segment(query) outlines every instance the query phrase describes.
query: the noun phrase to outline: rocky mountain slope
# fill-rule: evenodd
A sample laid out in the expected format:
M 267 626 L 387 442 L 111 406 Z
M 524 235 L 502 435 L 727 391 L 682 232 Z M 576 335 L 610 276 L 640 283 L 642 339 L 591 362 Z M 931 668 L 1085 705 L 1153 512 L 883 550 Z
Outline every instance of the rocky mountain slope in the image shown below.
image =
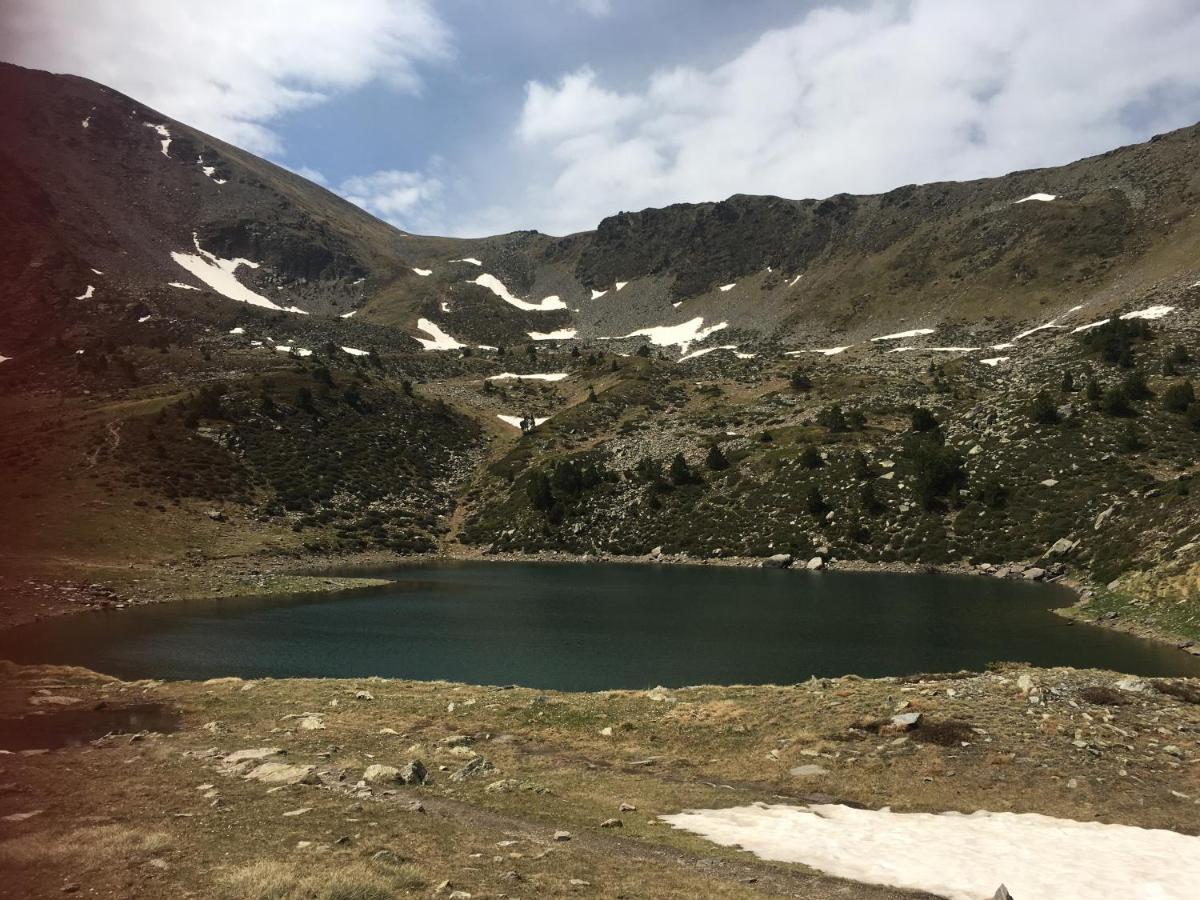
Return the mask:
M 1136 620 L 1161 632 L 1200 638 L 1200 514 L 1194 490 L 1200 422 L 1192 384 L 1200 373 L 1200 131 L 1196 126 L 1067 166 L 963 183 L 902 187 L 881 196 L 798 200 L 749 196 L 610 216 L 593 231 L 559 238 L 528 232 L 469 240 L 406 235 L 319 187 L 92 82 L 0 66 L 0 218 L 10 239 L 0 249 L 0 405 L 5 596 L 21 603 L 23 578 L 51 568 L 81 582 L 110 583 L 134 600 L 179 574 L 283 554 L 310 561 L 366 552 L 531 553 L 761 558 L 772 554 L 853 563 L 986 567 L 1094 582 L 1089 614 Z

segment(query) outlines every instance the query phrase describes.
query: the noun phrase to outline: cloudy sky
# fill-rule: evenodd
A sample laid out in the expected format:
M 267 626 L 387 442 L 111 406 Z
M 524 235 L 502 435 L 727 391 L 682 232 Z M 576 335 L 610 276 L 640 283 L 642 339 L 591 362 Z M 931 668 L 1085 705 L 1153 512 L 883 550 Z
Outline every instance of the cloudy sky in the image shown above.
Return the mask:
M 528 227 L 559 235 L 587 228 L 615 211 L 754 192 L 803 197 L 883 191 L 905 183 L 978 177 L 1067 161 L 1200 121 L 1200 5 L 1194 0 L 880 0 L 328 0 L 204 0 L 0 0 L 0 57 L 25 65 L 92 77 L 177 118 L 312 177 L 402 228 L 423 233 L 478 235 Z

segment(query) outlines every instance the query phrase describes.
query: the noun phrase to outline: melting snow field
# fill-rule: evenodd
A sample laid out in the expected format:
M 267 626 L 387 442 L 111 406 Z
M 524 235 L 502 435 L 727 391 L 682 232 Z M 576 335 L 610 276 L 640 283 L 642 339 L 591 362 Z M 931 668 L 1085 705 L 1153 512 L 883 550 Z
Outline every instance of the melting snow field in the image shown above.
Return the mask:
M 720 286 L 719 289 L 722 292 L 727 292 L 733 289 L 736 285 L 736 283 L 732 283 Z
M 991 367 L 995 367 L 1001 363 L 1006 362 L 1011 358 L 1008 356 L 1000 356 L 989 358 L 979 360 L 983 364 Z
M 784 356 L 799 356 L 808 353 L 818 353 L 827 356 L 839 355 L 854 345 L 846 345 L 837 347 L 818 349 L 810 349 L 790 351 L 785 352 Z
M 289 345 L 277 345 L 273 348 L 278 352 L 285 353 L 293 353 L 297 356 L 302 357 L 307 357 L 312 355 L 312 351 L 308 349 L 296 347 Z
M 594 300 L 598 299 L 606 294 L 607 290 L 599 290 L 591 289 L 591 299 Z
M 616 281 L 615 284 L 615 290 L 619 291 L 629 283 L 626 281 Z
M 424 277 L 429 277 L 432 273 L 432 269 L 424 269 L 416 267 L 412 267 L 412 271 L 418 275 Z
M 569 373 L 549 373 L 527 374 L 520 374 L 505 372 L 497 375 L 489 376 L 486 380 L 492 381 L 507 380 L 513 379 L 518 380 L 538 380 L 550 382 L 556 382 L 567 378 Z
M 522 417 L 498 414 L 497 418 L 514 427 L 521 428 Z M 549 420 L 550 417 L 534 417 L 535 427 Z
M 1073 329 L 1071 333 L 1077 333 L 1089 330 L 1106 324 L 1112 319 L 1106 318 L 1098 321 L 1081 325 Z
M 1045 193 L 1035 193 L 1018 200 L 1014 203 L 1024 203 L 1030 201 L 1050 202 L 1057 199 L 1057 195 Z
M 215 184 L 222 185 L 227 183 L 227 179 L 215 178 L 215 172 L 216 170 L 214 166 L 207 166 L 204 164 L 203 155 L 197 157 L 197 164 L 201 169 L 204 175 L 211 179 Z
M 200 289 L 195 286 L 180 282 L 169 282 L 167 285 L 179 289 L 196 291 Z
M 166 126 L 162 124 L 144 123 L 146 127 L 155 130 L 161 139 L 161 151 L 163 155 L 169 158 L 169 147 L 172 141 L 170 133 Z
M 672 826 L 700 835 L 722 846 L 738 846 L 764 859 L 805 864 L 834 876 L 869 883 L 929 892 L 955 900 L 982 900 L 991 896 L 1002 882 L 1017 900 L 1092 900 L 1097 897 L 1120 897 L 1132 900 L 1190 900 L 1196 896 L 1196 872 L 1200 870 L 1200 839 L 1170 831 L 1069 820 L 1040 815 L 982 811 L 971 814 L 892 813 L 889 809 L 863 810 L 832 804 L 803 807 L 761 804 L 717 810 L 694 810 L 661 817 Z
M 636 330 L 622 337 L 627 338 L 644 336 L 649 338 L 651 344 L 658 346 L 678 345 L 682 353 L 687 353 L 690 344 L 704 340 L 712 334 L 728 327 L 728 323 L 724 321 L 707 328 L 703 327 L 704 317 L 696 317 L 681 324 L 672 326 L 655 326 Z
M 926 328 L 922 329 L 915 329 L 872 338 L 873 342 L 888 340 L 900 339 L 925 335 L 934 333 L 935 329 L 931 328 Z
M 482 266 L 482 262 L 476 258 L 472 258 L 471 257 L 458 259 L 450 260 L 450 262 L 462 262 L 470 264 L 477 266 Z
M 369 355 L 369 351 L 366 351 L 359 349 L 346 346 L 341 346 L 340 349 L 344 352 L 352 356 L 365 356 Z
M 92 298 L 94 295 L 94 286 L 89 284 L 86 288 L 83 294 L 79 295 L 74 299 L 78 300 L 86 300 Z
M 417 324 L 418 329 L 430 335 L 432 339 L 414 338 L 422 344 L 424 350 L 453 350 L 462 348 L 466 346 L 443 332 L 436 324 L 422 317 Z
M 977 347 L 924 347 L 902 346 L 894 348 L 889 351 L 891 353 L 915 351 L 942 352 L 973 352 L 981 349 Z
M 530 303 L 513 296 L 502 282 L 494 276 L 484 273 L 469 283 L 477 284 L 490 290 L 506 302 L 520 309 L 527 311 L 553 311 L 567 308 L 565 303 L 556 295 L 552 295 L 545 298 L 538 303 Z
M 241 258 L 229 260 L 221 259 L 200 247 L 198 236 L 194 233 L 193 238 L 197 254 L 171 252 L 173 260 L 211 288 L 227 298 L 252 305 L 277 310 L 300 312 L 296 307 L 284 308 L 241 284 L 234 274 L 241 265 L 257 269 L 260 264 Z M 194 289 L 190 286 L 172 282 L 171 286 Z
M 1155 305 L 1145 309 L 1124 314 L 1119 317 L 1123 320 L 1138 319 L 1146 319 L 1151 320 L 1161 318 L 1174 311 L 1175 307 L 1160 305 Z
M 534 341 L 551 340 L 567 340 L 576 338 L 577 330 L 573 328 L 565 328 L 550 332 L 528 332 L 528 336 Z

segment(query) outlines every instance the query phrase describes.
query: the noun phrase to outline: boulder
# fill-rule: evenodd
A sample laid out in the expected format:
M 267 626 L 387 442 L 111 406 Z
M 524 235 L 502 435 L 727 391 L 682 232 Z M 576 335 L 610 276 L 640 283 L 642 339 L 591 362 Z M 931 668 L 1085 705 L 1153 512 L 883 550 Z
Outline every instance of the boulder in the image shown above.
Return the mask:
M 806 563 L 806 569 L 810 571 L 821 571 L 825 566 L 825 562 L 823 558 L 819 556 L 814 556 Z
M 770 556 L 762 561 L 761 567 L 782 569 L 790 567 L 793 561 L 792 554 L 781 554 L 783 553 Z
M 821 766 L 813 764 L 808 764 L 794 767 L 789 770 L 789 774 L 795 777 L 814 777 L 823 776 L 828 774 L 828 770 Z
M 247 780 L 254 780 L 267 784 L 280 785 L 315 784 L 318 780 L 314 772 L 314 766 L 308 765 L 293 765 L 277 762 L 263 762 L 244 776 Z
M 247 763 L 258 762 L 274 756 L 283 755 L 284 751 L 280 748 L 274 747 L 266 747 L 262 748 L 254 748 L 235 751 L 224 758 L 222 764 L 227 767 L 233 768 Z
M 1067 538 L 1060 538 L 1043 554 L 1043 558 L 1049 558 L 1068 555 L 1075 547 L 1077 542 L 1072 541 Z
M 465 781 L 473 777 L 493 770 L 494 768 L 490 762 L 482 756 L 477 756 L 460 769 L 449 776 L 450 780 L 458 782 Z
M 1046 570 L 1039 567 L 1030 567 L 1023 572 L 1023 577 L 1027 580 L 1040 581 L 1044 579 L 1046 575 Z
M 428 771 L 425 765 L 419 760 L 413 760 L 400 769 L 399 776 L 399 780 L 405 784 L 412 785 L 424 784 L 428 776 Z
M 399 777 L 400 773 L 399 769 L 393 766 L 378 764 L 372 764 L 366 768 L 363 774 L 363 780 L 368 783 L 391 782 L 401 781 Z

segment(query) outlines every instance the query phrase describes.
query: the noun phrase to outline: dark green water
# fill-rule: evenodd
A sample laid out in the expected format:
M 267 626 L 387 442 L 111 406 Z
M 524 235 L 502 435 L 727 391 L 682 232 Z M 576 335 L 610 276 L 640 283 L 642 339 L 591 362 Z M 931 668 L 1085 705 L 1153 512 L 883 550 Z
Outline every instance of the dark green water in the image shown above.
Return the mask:
M 794 683 L 811 677 L 854 673 L 871 676 L 982 668 L 992 660 L 1026 661 L 1045 666 L 1097 667 L 1144 675 L 1200 674 L 1200 662 L 1174 649 L 1104 629 L 1067 623 L 1048 610 L 1072 599 L 1061 588 L 978 577 L 912 576 L 872 573 L 814 573 L 709 567 L 562 564 L 442 563 L 369 574 L 398 578 L 396 585 L 329 595 L 184 603 L 50 619 L 0 635 L 0 656 L 18 661 L 78 664 L 119 676 L 194 679 L 231 675 L 250 677 L 353 677 L 373 675 L 580 690 L 720 683 Z

